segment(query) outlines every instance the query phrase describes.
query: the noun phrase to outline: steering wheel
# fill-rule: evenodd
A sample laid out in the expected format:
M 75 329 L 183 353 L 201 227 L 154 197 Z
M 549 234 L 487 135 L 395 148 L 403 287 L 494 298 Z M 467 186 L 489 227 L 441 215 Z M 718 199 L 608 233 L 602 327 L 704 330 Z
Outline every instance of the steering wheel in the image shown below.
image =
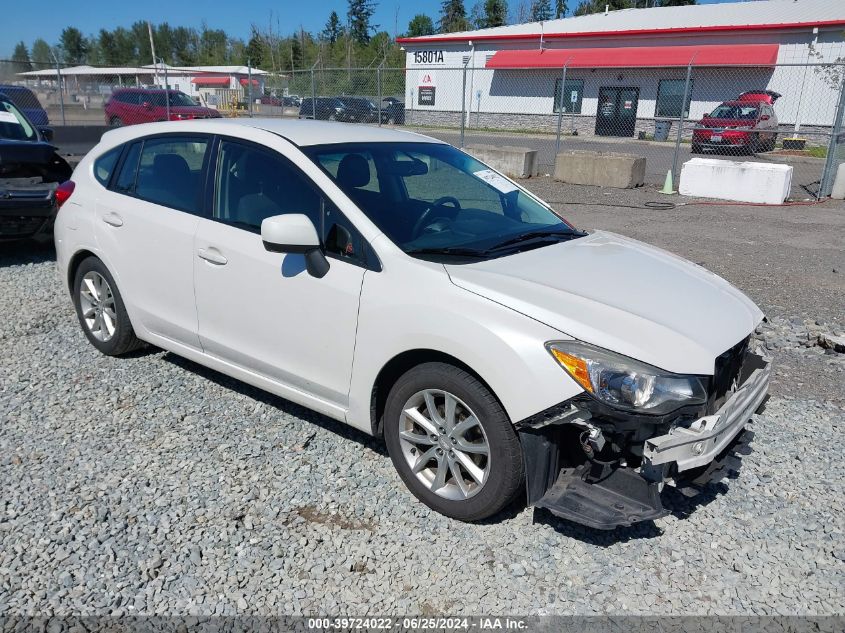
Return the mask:
M 413 227 L 412 235 L 414 238 L 418 237 L 422 230 L 431 223 L 430 221 L 433 216 L 436 209 L 447 203 L 451 203 L 456 212 L 461 210 L 460 202 L 454 196 L 442 196 L 431 203 L 427 206 Z M 443 216 L 448 218 L 448 215 Z

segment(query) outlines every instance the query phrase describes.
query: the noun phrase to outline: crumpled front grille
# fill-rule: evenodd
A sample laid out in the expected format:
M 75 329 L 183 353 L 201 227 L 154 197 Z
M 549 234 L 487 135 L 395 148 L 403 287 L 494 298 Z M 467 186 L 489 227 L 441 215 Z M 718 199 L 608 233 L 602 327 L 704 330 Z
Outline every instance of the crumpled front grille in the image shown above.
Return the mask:
M 716 358 L 714 375 L 711 381 L 708 400 L 707 414 L 713 414 L 720 408 L 728 396 L 735 391 L 734 384 L 736 380 L 736 387 L 740 387 L 740 377 L 743 364 L 750 341 L 750 335 Z

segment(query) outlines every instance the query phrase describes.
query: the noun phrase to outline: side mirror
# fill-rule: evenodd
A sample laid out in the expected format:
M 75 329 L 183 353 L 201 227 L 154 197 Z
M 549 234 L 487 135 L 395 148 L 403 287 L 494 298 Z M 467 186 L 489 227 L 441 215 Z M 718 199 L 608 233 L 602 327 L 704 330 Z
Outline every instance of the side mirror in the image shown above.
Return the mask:
M 766 121 L 770 119 L 770 116 L 766 114 L 765 114 L 760 117 L 761 122 L 762 121 Z
M 52 128 L 47 127 L 43 127 L 38 129 L 45 141 L 52 142 L 54 137 L 54 132 Z
M 261 222 L 261 236 L 265 249 L 270 252 L 304 254 L 307 272 L 316 278 L 322 278 L 329 271 L 329 263 L 321 249 L 319 237 L 312 221 L 305 214 L 287 214 L 268 217 Z

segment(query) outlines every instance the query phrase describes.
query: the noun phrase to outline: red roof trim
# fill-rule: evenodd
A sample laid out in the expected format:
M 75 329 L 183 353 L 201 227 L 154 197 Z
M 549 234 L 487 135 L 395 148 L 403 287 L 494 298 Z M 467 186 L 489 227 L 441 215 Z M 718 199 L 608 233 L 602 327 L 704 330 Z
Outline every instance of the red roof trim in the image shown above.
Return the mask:
M 724 25 L 689 27 L 585 32 L 573 33 L 543 33 L 543 40 L 578 38 L 609 37 L 617 36 L 702 33 L 715 32 L 754 31 L 812 28 L 830 26 L 845 26 L 845 20 L 832 20 L 815 22 L 747 25 Z M 453 36 L 448 34 L 434 37 L 406 38 L 396 38 L 397 43 L 404 44 L 422 44 L 448 42 L 475 41 L 484 41 L 495 40 L 499 41 L 540 40 L 540 33 L 528 34 L 478 35 Z
M 196 85 L 229 85 L 230 81 L 229 76 L 196 76 L 190 82 Z
M 746 66 L 771 67 L 777 62 L 779 44 L 749 44 L 745 45 L 712 45 L 625 47 L 601 47 L 566 49 L 506 49 L 497 51 L 486 63 L 486 68 L 498 69 L 517 68 L 561 68 L 566 64 L 568 68 L 635 67 L 685 67 L 692 62 L 697 66 Z

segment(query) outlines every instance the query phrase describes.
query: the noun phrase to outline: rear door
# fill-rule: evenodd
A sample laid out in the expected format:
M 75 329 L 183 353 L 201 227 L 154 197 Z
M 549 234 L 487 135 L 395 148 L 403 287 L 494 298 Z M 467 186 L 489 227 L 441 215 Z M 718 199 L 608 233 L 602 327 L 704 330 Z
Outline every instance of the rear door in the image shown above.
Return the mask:
M 137 324 L 156 335 L 199 349 L 193 282 L 193 242 L 203 204 L 203 181 L 211 143 L 208 135 L 162 135 L 141 139 L 127 146 L 109 190 L 100 197 L 95 218 L 96 238 Z

